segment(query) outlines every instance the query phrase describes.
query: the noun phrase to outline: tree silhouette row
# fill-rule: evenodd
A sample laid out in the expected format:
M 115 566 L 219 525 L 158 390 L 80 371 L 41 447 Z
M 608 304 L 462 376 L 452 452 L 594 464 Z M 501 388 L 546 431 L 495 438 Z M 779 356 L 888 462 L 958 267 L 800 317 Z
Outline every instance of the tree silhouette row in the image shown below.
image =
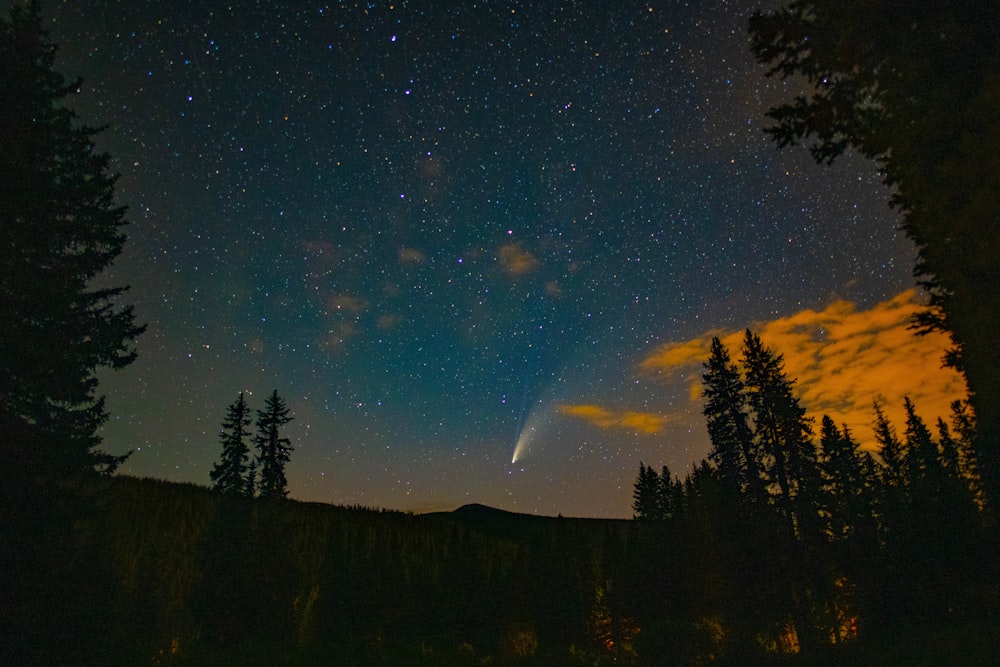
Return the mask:
M 285 402 L 275 389 L 266 400 L 264 410 L 257 410 L 256 433 L 252 434 L 249 429 L 252 419 L 244 391 L 228 408 L 220 430 L 221 457 L 210 473 L 212 488 L 223 493 L 265 498 L 285 498 L 288 493 L 285 467 L 294 448 L 288 438 L 281 435 L 281 429 L 293 419 Z M 256 455 L 251 461 L 249 441 L 254 443 Z
M 784 370 L 782 356 L 764 346 L 758 336 L 747 330 L 738 365 L 716 337 L 703 369 L 704 413 L 712 445 L 709 457 L 682 481 L 664 467 L 660 473 L 641 462 L 634 488 L 634 515 L 668 575 L 658 569 L 645 572 L 653 590 L 644 623 L 685 618 L 691 624 L 711 622 L 726 639 L 716 646 L 732 660 L 749 660 L 762 651 L 800 652 L 815 657 L 837 645 L 855 642 L 876 653 L 895 638 L 939 637 L 957 628 L 976 627 L 971 616 L 995 608 L 996 575 L 986 556 L 995 534 L 989 529 L 974 453 L 975 423 L 967 403 L 954 401 L 950 424 L 938 418 L 935 435 L 906 398 L 904 430 L 900 436 L 877 403 L 873 407 L 877 455 L 862 449 L 850 430 L 823 415 L 817 435 Z M 689 582 L 703 582 L 706 588 L 692 593 Z M 678 605 L 682 591 L 693 600 Z

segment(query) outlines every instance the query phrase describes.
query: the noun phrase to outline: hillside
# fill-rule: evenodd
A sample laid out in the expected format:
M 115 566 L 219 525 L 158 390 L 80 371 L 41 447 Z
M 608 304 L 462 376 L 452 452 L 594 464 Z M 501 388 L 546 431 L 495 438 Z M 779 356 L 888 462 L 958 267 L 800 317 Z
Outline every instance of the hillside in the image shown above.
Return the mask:
M 540 660 L 549 665 L 602 650 L 602 639 L 589 630 L 608 583 L 606 552 L 624 549 L 628 522 L 553 518 L 511 513 L 482 506 L 467 506 L 453 512 L 425 515 L 289 501 L 267 503 L 221 496 L 204 487 L 117 476 L 106 480 L 96 492 L 101 517 L 82 525 L 76 548 L 109 582 L 103 607 L 108 631 L 107 646 L 94 648 L 105 663 L 143 664 L 154 658 L 161 664 L 464 664 L 503 660 Z

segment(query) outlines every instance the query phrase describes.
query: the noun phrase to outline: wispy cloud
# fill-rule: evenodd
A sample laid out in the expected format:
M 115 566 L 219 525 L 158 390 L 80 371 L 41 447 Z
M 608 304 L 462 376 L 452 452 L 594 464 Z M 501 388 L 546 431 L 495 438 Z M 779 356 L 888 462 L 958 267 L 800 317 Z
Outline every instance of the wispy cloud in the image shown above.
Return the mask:
M 503 270 L 513 276 L 518 276 L 535 270 L 541 265 L 540 261 L 532 254 L 516 243 L 501 245 L 498 251 L 498 261 Z
M 784 356 L 786 375 L 795 379 L 797 393 L 810 414 L 817 418 L 826 413 L 838 422 L 845 423 L 863 440 L 871 436 L 872 402 L 877 399 L 884 405 L 888 416 L 899 425 L 903 419 L 902 403 L 904 396 L 909 396 L 928 423 L 948 415 L 950 401 L 967 395 L 964 379 L 954 370 L 942 367 L 942 357 L 951 344 L 946 335 L 939 332 L 917 337 L 909 327 L 913 315 L 924 307 L 912 288 L 868 310 L 859 311 L 850 301 L 838 300 L 820 311 L 808 309 L 780 319 L 749 325 L 767 347 Z M 714 331 L 687 341 L 671 343 L 658 347 L 639 363 L 640 370 L 665 377 L 683 375 L 693 384 L 700 386 L 700 366 L 707 358 L 711 338 L 717 334 L 736 360 L 741 354 L 743 331 L 727 332 Z M 692 386 L 692 397 L 697 397 L 696 387 Z
M 557 411 L 561 414 L 581 419 L 592 425 L 602 429 L 619 428 L 645 434 L 653 434 L 659 432 L 666 424 L 666 418 L 655 414 L 625 410 L 621 411 L 616 411 L 592 404 L 560 404 Z
M 340 294 L 329 297 L 327 301 L 327 306 L 330 312 L 335 312 L 357 314 L 365 310 L 368 306 L 368 301 L 362 298 L 347 294 Z
M 404 247 L 399 250 L 398 254 L 400 263 L 405 264 L 420 264 L 426 261 L 426 254 L 422 251 L 416 248 L 408 247 Z

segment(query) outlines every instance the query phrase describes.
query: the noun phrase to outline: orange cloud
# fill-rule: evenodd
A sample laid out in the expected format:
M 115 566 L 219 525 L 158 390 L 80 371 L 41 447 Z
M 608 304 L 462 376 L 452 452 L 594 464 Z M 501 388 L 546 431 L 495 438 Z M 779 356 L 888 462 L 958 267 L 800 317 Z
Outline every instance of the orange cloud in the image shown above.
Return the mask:
M 348 340 L 356 335 L 357 329 L 355 324 L 348 322 L 343 322 L 333 329 L 328 331 L 320 342 L 320 347 L 326 351 L 335 352 L 342 350 L 345 346 Z
M 403 320 L 402 316 L 395 314 L 381 314 L 377 320 L 377 325 L 379 329 L 386 330 L 392 329 L 399 325 Z
M 514 243 L 504 245 L 499 248 L 498 255 L 498 260 L 502 268 L 509 274 L 513 276 L 521 275 L 532 271 L 536 269 L 540 266 L 540 261 L 533 255 L 529 252 L 521 248 L 519 244 Z
M 422 264 L 426 259 L 426 254 L 422 251 L 416 248 L 404 247 L 399 250 L 399 261 L 403 264 Z
M 561 414 L 581 419 L 593 425 L 603 429 L 616 427 L 645 434 L 653 434 L 659 432 L 666 425 L 666 419 L 659 415 L 629 411 L 616 412 L 600 406 L 589 404 L 560 404 L 557 411 Z
M 872 401 L 882 402 L 887 415 L 900 429 L 904 420 L 902 405 L 904 396 L 909 396 L 924 419 L 931 425 L 940 416 L 948 419 L 951 401 L 968 395 L 963 377 L 952 369 L 942 367 L 943 354 L 951 346 L 948 337 L 940 332 L 917 337 L 909 328 L 913 315 L 925 308 L 911 288 L 865 311 L 858 311 L 853 303 L 839 299 L 820 311 L 807 309 L 783 318 L 750 326 L 768 348 L 783 355 L 787 376 L 796 379 L 796 392 L 811 415 L 816 418 L 828 413 L 837 423 L 846 423 L 862 442 L 871 437 Z M 659 346 L 639 364 L 640 369 L 662 375 L 685 374 L 691 383 L 701 386 L 700 364 L 706 360 L 712 335 L 718 335 L 737 362 L 742 352 L 743 331 L 724 334 L 709 332 L 689 341 Z M 692 386 L 692 398 L 701 394 Z
M 357 314 L 366 309 L 369 303 L 364 299 L 346 294 L 331 296 L 327 301 L 328 310 Z

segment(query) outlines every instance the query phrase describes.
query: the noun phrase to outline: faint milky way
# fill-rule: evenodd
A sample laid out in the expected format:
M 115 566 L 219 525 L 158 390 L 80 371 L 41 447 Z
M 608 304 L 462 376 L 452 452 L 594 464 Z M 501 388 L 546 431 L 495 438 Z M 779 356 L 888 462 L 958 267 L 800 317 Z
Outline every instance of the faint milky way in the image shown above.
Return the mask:
M 862 313 L 910 287 L 913 250 L 899 234 L 874 166 L 851 157 L 829 169 L 815 166 L 803 150 L 776 151 L 762 132 L 764 112 L 782 83 L 766 80 L 746 49 L 745 22 L 753 6 L 742 1 L 674 2 L 228 3 L 203 2 L 64 2 L 47 7 L 63 73 L 85 79 L 74 108 L 89 123 L 111 125 L 99 141 L 121 173 L 118 196 L 130 209 L 129 245 L 109 277 L 130 284 L 139 319 L 150 324 L 133 367 L 102 379 L 113 417 L 104 433 L 108 450 L 137 449 L 125 472 L 207 484 L 225 407 L 244 389 L 255 408 L 276 387 L 296 416 L 287 431 L 296 447 L 287 473 L 293 498 L 419 510 L 480 502 L 519 511 L 627 517 L 638 460 L 682 471 L 706 454 L 707 440 L 687 392 L 690 370 L 669 382 L 641 367 L 664 344 L 695 339 L 710 330 L 734 331 L 846 300 Z M 512 467 L 512 433 L 531 442 Z

